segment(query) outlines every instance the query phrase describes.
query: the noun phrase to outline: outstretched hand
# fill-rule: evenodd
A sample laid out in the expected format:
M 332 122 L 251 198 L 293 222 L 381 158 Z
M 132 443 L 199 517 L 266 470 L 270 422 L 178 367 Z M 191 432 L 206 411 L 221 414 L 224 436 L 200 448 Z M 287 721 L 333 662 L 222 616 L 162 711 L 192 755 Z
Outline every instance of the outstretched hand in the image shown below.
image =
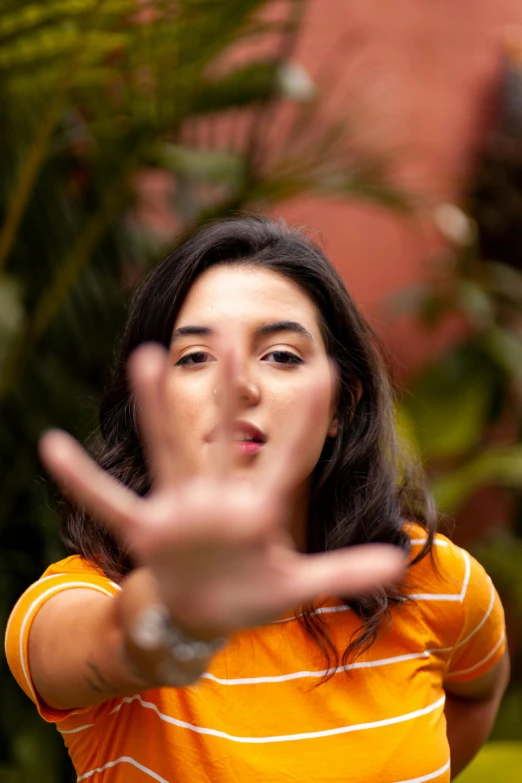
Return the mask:
M 157 345 L 140 347 L 131 358 L 130 375 L 135 395 L 141 436 L 152 480 L 152 489 L 146 497 L 140 497 L 102 470 L 72 437 L 61 431 L 50 431 L 41 439 L 40 454 L 46 467 L 69 496 L 86 505 L 98 523 L 107 526 L 130 551 L 137 562 L 153 571 L 162 600 L 174 617 L 191 627 L 219 629 L 220 634 L 264 624 L 299 606 L 326 596 L 347 596 L 368 592 L 398 579 L 404 567 L 403 554 L 395 548 L 383 545 L 367 545 L 307 556 L 297 550 L 290 532 L 291 519 L 289 489 L 295 487 L 294 464 L 314 421 L 318 400 L 331 387 L 332 375 L 318 376 L 314 388 L 293 415 L 284 447 L 251 471 L 237 471 L 238 456 L 233 439 L 238 402 L 235 387 L 234 357 L 224 352 L 217 398 L 220 416 L 206 470 L 188 476 L 178 457 L 175 439 L 165 426 L 168 416 L 165 383 L 170 367 L 168 353 Z

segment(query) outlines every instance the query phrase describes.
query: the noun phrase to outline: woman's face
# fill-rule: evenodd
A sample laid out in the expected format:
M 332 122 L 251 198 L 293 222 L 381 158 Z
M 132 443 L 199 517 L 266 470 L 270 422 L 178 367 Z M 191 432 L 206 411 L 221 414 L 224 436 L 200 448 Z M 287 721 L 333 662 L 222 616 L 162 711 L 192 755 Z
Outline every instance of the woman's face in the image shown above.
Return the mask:
M 170 415 L 169 428 L 173 435 L 180 464 L 191 473 L 199 473 L 209 464 L 220 419 L 219 396 L 223 393 L 219 346 L 224 346 L 233 356 L 237 375 L 233 386 L 234 406 L 234 470 L 251 474 L 259 469 L 288 442 L 292 421 L 306 397 L 316 389 L 319 373 L 328 379 L 332 378 L 315 306 L 303 290 L 287 278 L 269 270 L 252 266 L 219 265 L 211 268 L 199 277 L 189 292 L 174 327 L 171 346 L 172 366 L 167 389 Z M 327 379 L 327 392 L 315 401 L 312 420 L 307 427 L 292 473 L 298 485 L 306 483 L 318 460 L 327 435 L 336 435 L 333 382 Z

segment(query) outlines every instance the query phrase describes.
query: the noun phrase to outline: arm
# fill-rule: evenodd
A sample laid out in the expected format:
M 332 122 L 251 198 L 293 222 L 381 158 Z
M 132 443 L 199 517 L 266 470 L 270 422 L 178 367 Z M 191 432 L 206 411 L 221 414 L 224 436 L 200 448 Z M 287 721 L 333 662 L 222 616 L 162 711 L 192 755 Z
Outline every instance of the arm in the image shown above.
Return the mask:
M 490 671 L 474 680 L 466 682 L 446 682 L 444 686 L 446 691 L 446 699 L 445 712 L 447 724 L 447 734 L 451 752 L 452 780 L 468 765 L 486 741 L 493 727 L 500 703 L 508 683 L 510 670 L 509 658 L 507 649 L 502 658 L 494 665 Z
M 87 707 L 117 696 L 125 696 L 164 685 L 176 686 L 195 681 L 206 667 L 208 660 L 185 664 L 177 663 L 172 668 L 172 661 L 166 649 L 142 650 L 132 640 L 132 630 L 141 611 L 158 600 L 154 581 L 147 569 L 142 568 L 135 571 L 124 581 L 122 591 L 112 598 L 88 589 L 70 589 L 59 593 L 45 603 L 35 617 L 29 637 L 29 665 L 34 686 L 38 694 L 49 707 L 59 710 Z M 189 634 L 206 641 L 211 634 L 196 633 L 191 629 Z

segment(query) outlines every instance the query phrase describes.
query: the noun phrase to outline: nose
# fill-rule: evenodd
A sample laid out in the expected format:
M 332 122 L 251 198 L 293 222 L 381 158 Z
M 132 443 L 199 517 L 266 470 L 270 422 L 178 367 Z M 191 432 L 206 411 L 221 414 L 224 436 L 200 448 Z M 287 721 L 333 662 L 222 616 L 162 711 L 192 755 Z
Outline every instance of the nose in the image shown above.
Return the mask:
M 255 376 L 255 370 L 251 366 L 248 358 L 241 360 L 236 354 L 228 368 L 226 383 L 231 393 L 232 399 L 235 404 L 249 407 L 258 404 L 260 399 L 260 387 L 258 379 Z M 214 394 L 218 403 L 219 400 L 221 384 L 218 384 L 214 390 Z M 226 379 L 222 378 L 222 382 Z
M 249 406 L 255 405 L 259 402 L 260 394 L 259 385 L 251 375 L 243 371 L 242 371 L 234 378 L 233 387 L 238 403 L 245 404 Z

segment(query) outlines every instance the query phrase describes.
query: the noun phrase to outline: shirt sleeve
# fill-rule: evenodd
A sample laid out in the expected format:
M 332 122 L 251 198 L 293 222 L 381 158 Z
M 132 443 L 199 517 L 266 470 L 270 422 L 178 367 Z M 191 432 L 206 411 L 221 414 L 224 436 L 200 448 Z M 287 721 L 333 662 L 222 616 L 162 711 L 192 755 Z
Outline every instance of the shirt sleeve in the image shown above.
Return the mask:
M 80 567 L 76 566 L 73 571 L 62 573 L 52 573 L 44 576 L 26 590 L 15 606 L 8 621 L 5 638 L 5 651 L 8 664 L 13 675 L 24 692 L 35 704 L 39 713 L 44 720 L 57 723 L 75 713 L 83 712 L 83 710 L 60 711 L 49 708 L 39 696 L 34 686 L 30 672 L 28 655 L 29 637 L 33 621 L 37 613 L 47 601 L 60 592 L 71 589 L 90 589 L 111 596 L 119 590 L 118 586 L 79 558 L 69 558 L 69 560 L 80 560 Z
M 461 627 L 448 664 L 445 678 L 450 682 L 461 682 L 470 681 L 483 675 L 493 667 L 501 658 L 505 650 L 506 643 L 504 614 L 502 605 L 491 579 L 480 564 L 467 552 L 460 550 L 465 562 L 465 571 L 461 609 Z

